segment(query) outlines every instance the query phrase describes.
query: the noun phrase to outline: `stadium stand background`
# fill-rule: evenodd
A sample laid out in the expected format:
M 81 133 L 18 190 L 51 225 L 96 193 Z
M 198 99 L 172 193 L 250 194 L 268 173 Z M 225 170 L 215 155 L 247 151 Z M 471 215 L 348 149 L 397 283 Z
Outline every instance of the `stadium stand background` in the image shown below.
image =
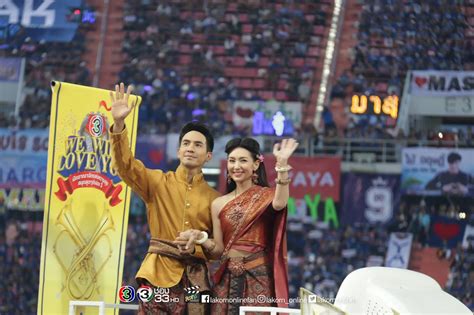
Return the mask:
M 25 57 L 27 61 L 24 95 L 19 117 L 1 113 L 0 128 L 47 128 L 49 124 L 50 94 L 49 83 L 52 79 L 109 88 L 116 82 L 123 81 L 134 86 L 144 100 L 140 110 L 140 134 L 164 135 L 178 130 L 184 122 L 194 119 L 209 122 L 215 134 L 249 135 L 251 130 L 238 128 L 232 124 L 231 102 L 235 100 L 260 100 L 303 101 L 305 117 L 314 113 L 333 8 L 333 1 L 176 1 L 119 1 L 110 11 L 103 64 L 98 82 L 94 82 L 97 43 L 101 40 L 99 23 L 80 25 L 73 40 L 66 43 L 36 42 L 23 30 L 0 42 L 0 57 Z M 340 97 L 347 108 L 353 93 L 401 94 L 406 71 L 412 69 L 473 70 L 474 66 L 474 3 L 470 1 L 402 1 L 363 1 L 347 0 L 345 4 L 341 35 L 338 39 L 337 65 L 331 77 L 331 99 Z M 298 287 L 303 286 L 324 297 L 333 298 L 341 282 L 350 271 L 365 266 L 369 256 L 385 256 L 389 232 L 412 232 L 415 236 L 414 248 L 448 265 L 449 273 L 444 288 L 473 310 L 473 242 L 466 248 L 427 248 L 431 215 L 438 215 L 458 219 L 460 210 L 466 211 L 466 222 L 474 224 L 472 200 L 463 198 L 429 198 L 405 197 L 395 210 L 394 220 L 387 226 L 356 225 L 333 228 L 309 221 L 289 220 L 290 296 L 296 296 Z M 19 210 L 16 204 L 0 199 L 0 287 L 6 288 L 0 298 L 0 314 L 35 314 L 39 270 L 42 212 Z M 378 120 L 353 120 L 348 113 L 343 114 L 344 127 L 340 128 L 335 123 L 327 102 L 323 115 L 324 131 L 316 131 L 307 120 L 295 135 L 318 141 L 326 154 L 346 155 L 346 143 L 352 139 L 359 147 L 385 140 L 393 150 L 408 146 L 442 146 L 474 147 L 474 128 L 420 131 L 413 128 L 411 134 L 392 136 Z M 136 196 L 132 202 L 123 283 L 134 284 L 134 275 L 147 248 L 148 235 L 144 205 Z M 87 1 L 99 12 L 104 5 L 98 1 Z

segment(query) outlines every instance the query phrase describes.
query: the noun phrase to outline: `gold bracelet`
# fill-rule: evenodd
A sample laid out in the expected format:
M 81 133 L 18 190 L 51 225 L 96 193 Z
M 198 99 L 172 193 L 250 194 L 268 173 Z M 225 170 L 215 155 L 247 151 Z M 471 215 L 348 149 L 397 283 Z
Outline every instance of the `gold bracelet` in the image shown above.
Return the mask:
M 275 181 L 277 185 L 287 185 L 291 182 L 291 178 L 283 179 L 276 178 Z
M 286 165 L 284 166 L 275 166 L 275 171 L 278 172 L 287 172 L 291 170 L 292 170 L 292 166 L 290 165 Z

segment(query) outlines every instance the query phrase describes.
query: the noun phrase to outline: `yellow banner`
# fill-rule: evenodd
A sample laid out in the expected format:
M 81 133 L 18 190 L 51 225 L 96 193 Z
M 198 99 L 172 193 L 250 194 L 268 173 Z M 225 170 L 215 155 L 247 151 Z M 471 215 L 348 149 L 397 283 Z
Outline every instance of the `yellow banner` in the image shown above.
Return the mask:
M 131 190 L 120 179 L 112 166 L 109 128 L 113 122 L 110 110 L 111 106 L 109 91 L 61 82 L 52 82 L 53 93 L 51 110 L 47 175 L 45 198 L 40 276 L 38 299 L 38 314 L 68 314 L 70 300 L 106 301 L 104 303 L 118 303 L 118 292 L 121 286 Z M 132 153 L 135 149 L 138 114 L 138 105 L 125 121 L 128 128 Z M 98 308 L 87 307 L 81 310 L 85 314 L 97 314 Z M 130 96 L 131 102 L 141 103 L 141 97 Z M 115 314 L 119 311 L 110 309 L 106 314 Z

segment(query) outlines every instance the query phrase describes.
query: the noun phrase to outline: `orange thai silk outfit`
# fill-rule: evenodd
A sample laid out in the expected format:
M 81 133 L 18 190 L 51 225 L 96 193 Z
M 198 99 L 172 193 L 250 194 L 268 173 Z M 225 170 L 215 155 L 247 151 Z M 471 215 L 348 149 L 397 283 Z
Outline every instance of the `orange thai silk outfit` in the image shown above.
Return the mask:
M 278 299 L 277 306 L 282 307 L 288 307 L 288 286 L 287 263 L 286 232 L 286 224 L 287 210 L 276 211 L 271 206 L 275 192 L 273 188 L 254 186 L 224 205 L 219 215 L 223 236 L 224 248 L 229 249 L 243 250 L 257 254 L 264 254 L 268 263 L 271 267 L 271 280 L 269 291 Z M 214 276 L 216 295 L 225 294 L 228 289 L 222 287 L 223 276 L 229 268 L 229 260 L 225 260 Z M 213 303 L 213 312 L 218 315 L 223 311 L 232 313 L 225 307 Z
M 251 224 L 249 226 L 246 232 L 233 242 L 231 249 L 240 250 L 255 253 L 262 250 L 269 249 L 272 244 L 272 237 L 274 222 L 274 209 L 267 209 Z M 230 208 L 226 207 L 220 213 L 219 217 L 222 229 L 224 231 L 223 236 L 223 240 L 224 244 L 228 244 L 231 239 L 233 233 L 236 229 L 240 220 L 245 216 L 244 212 L 250 210 L 245 207 L 242 210 L 237 207 Z M 248 202 L 243 204 L 248 206 Z
M 212 222 L 210 208 L 212 201 L 220 194 L 208 185 L 201 172 L 194 176 L 191 183 L 187 183 L 187 169 L 180 165 L 175 172 L 171 171 L 164 173 L 161 169 L 147 169 L 142 162 L 134 158 L 130 149 L 127 134 L 127 128 L 120 133 L 111 133 L 112 156 L 114 165 L 119 175 L 127 185 L 142 198 L 146 205 L 147 211 L 147 216 L 151 238 L 157 238 L 172 241 L 178 236 L 179 232 L 189 229 L 196 229 L 212 233 Z M 182 278 L 185 267 L 183 263 L 175 259 L 154 253 L 147 253 L 135 278 L 143 278 L 149 281 L 154 286 L 167 288 L 178 284 Z M 201 246 L 196 245 L 195 257 L 206 259 Z

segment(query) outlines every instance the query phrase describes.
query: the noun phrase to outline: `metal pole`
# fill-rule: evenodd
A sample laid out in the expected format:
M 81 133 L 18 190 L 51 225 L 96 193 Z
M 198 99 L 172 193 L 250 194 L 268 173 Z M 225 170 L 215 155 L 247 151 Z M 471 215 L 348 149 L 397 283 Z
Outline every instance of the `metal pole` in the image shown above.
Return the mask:
M 109 0 L 104 0 L 104 14 L 102 15 L 101 28 L 100 38 L 99 40 L 96 59 L 93 83 L 92 83 L 94 87 L 98 87 L 99 81 L 100 76 L 101 64 L 103 57 L 104 45 L 105 41 L 105 37 L 107 29 L 108 22 L 109 8 Z

